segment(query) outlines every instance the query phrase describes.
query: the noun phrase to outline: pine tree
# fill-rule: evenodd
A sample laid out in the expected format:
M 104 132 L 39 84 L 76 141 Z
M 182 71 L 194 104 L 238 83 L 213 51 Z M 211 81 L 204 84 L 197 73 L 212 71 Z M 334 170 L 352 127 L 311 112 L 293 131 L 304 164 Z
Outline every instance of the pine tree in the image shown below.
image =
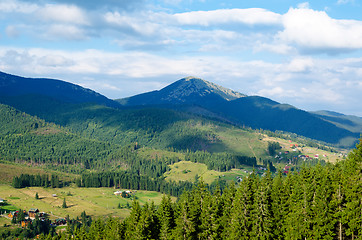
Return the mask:
M 268 170 L 265 175 L 260 182 L 258 180 L 257 188 L 255 194 L 252 212 L 251 211 L 252 219 L 252 229 L 251 234 L 252 238 L 261 239 L 274 239 L 273 234 L 274 224 L 273 220 L 272 201 L 271 197 L 272 179 L 270 171 Z
M 67 208 L 66 199 L 64 197 L 63 201 L 62 208 Z
M 160 226 L 160 233 L 159 238 L 165 240 L 170 239 L 172 234 L 172 230 L 173 230 L 175 226 L 174 215 L 174 210 L 172 204 L 171 199 L 169 195 L 167 196 L 163 195 L 162 200 L 157 212 Z
M 38 191 L 37 193 L 36 191 L 35 198 L 35 199 L 39 199 Z
M 345 226 L 345 234 L 352 239 L 358 239 L 362 238 L 362 185 L 362 138 L 360 142 L 357 146 L 350 154 L 347 159 L 343 162 L 342 166 L 343 172 L 342 181 L 341 185 L 344 186 L 345 202 L 342 213 L 342 222 Z
M 138 230 L 140 230 L 137 226 L 140 221 L 142 212 L 142 210 L 140 206 L 138 201 L 134 200 L 133 199 L 132 206 L 132 210 L 129 217 L 128 217 L 126 221 L 126 225 L 125 238 L 128 239 L 142 239 L 142 233 Z

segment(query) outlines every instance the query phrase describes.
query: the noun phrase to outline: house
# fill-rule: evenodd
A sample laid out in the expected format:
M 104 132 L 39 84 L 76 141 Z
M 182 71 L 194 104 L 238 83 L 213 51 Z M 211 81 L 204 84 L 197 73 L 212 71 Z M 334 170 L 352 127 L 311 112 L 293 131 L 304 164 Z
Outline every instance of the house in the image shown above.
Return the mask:
M 5 202 L 6 201 L 2 198 L 0 198 L 0 204 Z
M 57 197 L 57 194 L 52 194 L 52 197 Z
M 56 219 L 53 224 L 58 226 L 61 225 L 65 225 L 67 221 L 65 220 L 67 219 L 61 218 L 57 219 Z
M 24 219 L 26 220 L 21 221 L 21 227 L 25 228 L 26 227 L 32 222 L 31 219 Z
M 11 211 L 8 215 L 9 218 L 17 217 L 17 216 L 19 212 L 20 211 Z
M 40 211 L 36 208 L 31 208 L 28 212 L 29 217 L 31 218 L 35 218 L 36 216 L 39 212 Z
M 122 194 L 122 191 L 116 191 L 115 193 L 114 191 L 114 195 L 117 195 L 115 196 L 120 195 Z

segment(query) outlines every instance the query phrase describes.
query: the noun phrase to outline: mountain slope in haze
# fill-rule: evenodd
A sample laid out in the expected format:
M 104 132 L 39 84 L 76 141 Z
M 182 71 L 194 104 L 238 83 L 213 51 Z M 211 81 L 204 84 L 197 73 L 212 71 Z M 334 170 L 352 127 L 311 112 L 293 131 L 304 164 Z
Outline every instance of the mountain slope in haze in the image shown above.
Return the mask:
M 362 132 L 362 118 L 360 117 L 355 116 L 351 115 L 345 115 L 340 113 L 329 111 L 323 110 L 325 111 L 321 111 L 311 112 L 311 113 L 316 115 L 319 117 L 340 127 L 348 130 L 352 132 Z
M 310 113 L 287 104 L 281 104 L 270 99 L 257 96 L 249 96 L 227 89 L 218 86 L 197 78 L 188 77 L 180 80 L 160 90 L 138 95 L 124 99 L 116 100 L 125 106 L 150 105 L 157 105 L 170 108 L 181 109 L 180 105 L 186 106 L 195 105 L 204 108 L 208 115 L 213 115 L 210 113 L 235 124 L 248 126 L 254 128 L 260 128 L 273 131 L 277 130 L 295 133 L 299 135 L 326 142 L 346 146 L 353 146 L 359 136 L 359 132 L 353 132 L 321 117 Z
M 33 95 L 38 96 L 38 95 L 50 97 L 57 100 L 62 102 L 77 103 L 94 103 L 103 105 L 111 107 L 120 107 L 120 105 L 114 101 L 109 99 L 102 95 L 92 90 L 84 88 L 80 86 L 63 81 L 59 80 L 40 78 L 26 78 L 9 74 L 0 71 L 0 96 L 15 97 L 29 95 Z
M 116 100 L 123 105 L 131 106 L 136 105 L 148 105 L 171 104 L 196 104 L 200 101 L 206 102 L 210 104 L 215 102 L 230 101 L 239 98 L 247 96 L 240 93 L 220 86 L 210 82 L 197 78 L 192 77 L 188 77 L 179 80 L 173 83 L 158 91 L 154 91 L 138 95 L 128 98 Z

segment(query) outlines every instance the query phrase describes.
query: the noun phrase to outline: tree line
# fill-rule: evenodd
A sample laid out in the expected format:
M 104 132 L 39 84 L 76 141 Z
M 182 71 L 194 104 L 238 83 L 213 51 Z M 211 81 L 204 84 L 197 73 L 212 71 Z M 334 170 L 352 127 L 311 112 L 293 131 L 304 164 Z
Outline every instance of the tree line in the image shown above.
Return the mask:
M 167 194 L 174 196 L 180 196 L 184 190 L 189 190 L 193 187 L 193 183 L 186 181 L 181 182 L 167 181 L 162 178 L 152 178 L 146 175 L 141 175 L 135 174 L 131 172 L 125 171 L 118 172 L 111 172 L 91 173 L 83 174 L 80 178 L 76 179 L 76 185 L 79 187 L 109 187 L 129 189 L 138 190 L 142 190 L 155 191 Z
M 26 174 L 22 174 L 18 177 L 19 176 L 14 176 L 13 178 L 12 185 L 14 188 L 35 187 L 47 187 L 58 188 L 63 186 L 63 182 L 61 181 L 60 180 L 58 175 L 51 175 L 50 179 L 49 180 L 49 176 L 45 174 L 41 175 L 40 174 L 34 175 Z

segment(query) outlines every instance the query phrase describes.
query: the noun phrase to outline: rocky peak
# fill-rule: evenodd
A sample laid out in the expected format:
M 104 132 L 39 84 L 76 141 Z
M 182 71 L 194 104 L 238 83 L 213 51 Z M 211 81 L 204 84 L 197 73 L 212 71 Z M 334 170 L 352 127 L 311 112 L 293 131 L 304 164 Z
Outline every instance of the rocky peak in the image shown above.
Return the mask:
M 167 95 L 163 97 L 162 101 L 163 100 L 169 101 L 176 100 L 183 102 L 187 100 L 185 98 L 192 96 L 204 97 L 205 96 L 215 94 L 213 95 L 218 95 L 224 99 L 228 101 L 236 99 L 241 97 L 245 97 L 246 95 L 240 93 L 220 86 L 202 79 L 190 76 L 179 80 L 161 90 L 161 92 L 167 92 Z

